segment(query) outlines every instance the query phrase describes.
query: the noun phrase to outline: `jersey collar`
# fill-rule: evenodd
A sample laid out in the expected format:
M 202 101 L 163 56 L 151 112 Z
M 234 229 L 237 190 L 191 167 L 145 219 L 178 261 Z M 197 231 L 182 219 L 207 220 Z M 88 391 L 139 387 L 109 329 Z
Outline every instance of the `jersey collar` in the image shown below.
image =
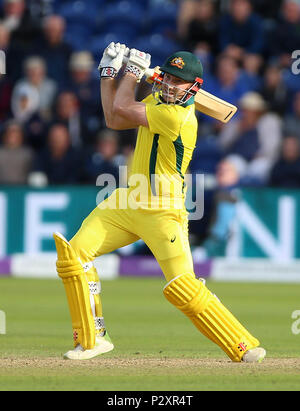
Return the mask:
M 192 96 L 186 103 L 179 105 L 182 107 L 187 107 L 193 104 L 194 104 L 194 96 Z M 157 105 L 161 104 L 165 104 L 164 101 L 163 101 L 161 96 L 159 96 L 159 98 L 161 101 L 157 103 Z

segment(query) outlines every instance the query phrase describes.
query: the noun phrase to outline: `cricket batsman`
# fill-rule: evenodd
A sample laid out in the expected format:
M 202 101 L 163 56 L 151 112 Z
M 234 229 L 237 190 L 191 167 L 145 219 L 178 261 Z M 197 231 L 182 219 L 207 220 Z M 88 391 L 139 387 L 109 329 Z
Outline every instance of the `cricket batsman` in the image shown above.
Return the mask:
M 197 120 L 195 114 L 194 96 L 202 84 L 203 71 L 201 63 L 192 53 L 180 51 L 169 57 L 161 68 L 161 74 L 154 80 L 152 93 L 141 102 L 135 101 L 136 86 L 150 66 L 151 55 L 134 49 L 129 50 L 124 44 L 112 43 L 105 49 L 98 68 L 101 76 L 101 99 L 107 127 L 117 130 L 138 128 L 137 140 L 127 188 L 119 188 L 99 204 L 84 221 L 74 237 L 69 242 L 59 233 L 54 234 L 57 253 L 57 271 L 64 284 L 72 321 L 74 348 L 64 354 L 64 358 L 76 360 L 89 359 L 112 350 L 114 346 L 109 337 L 104 320 L 100 295 L 101 289 L 99 277 L 93 263 L 95 258 L 142 239 L 152 252 L 159 264 L 166 279 L 163 293 L 167 300 L 188 317 L 201 333 L 222 349 L 233 362 L 261 362 L 267 353 L 259 343 L 207 287 L 202 281 L 196 278 L 188 239 L 188 216 L 185 207 L 185 188 L 184 177 L 195 147 L 197 135 Z M 116 78 L 123 65 L 124 56 L 129 57 L 120 82 Z

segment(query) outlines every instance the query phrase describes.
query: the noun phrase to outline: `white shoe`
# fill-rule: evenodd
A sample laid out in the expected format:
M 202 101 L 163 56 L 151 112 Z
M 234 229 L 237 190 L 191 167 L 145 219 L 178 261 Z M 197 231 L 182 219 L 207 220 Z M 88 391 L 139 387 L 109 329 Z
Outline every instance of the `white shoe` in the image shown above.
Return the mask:
M 63 356 L 64 359 L 81 360 L 90 359 L 97 356 L 108 352 L 114 349 L 114 346 L 111 341 L 107 333 L 103 337 L 99 336 L 96 336 L 96 341 L 95 345 L 92 349 L 84 350 L 84 348 L 79 344 L 76 348 L 65 353 Z
M 262 362 L 266 355 L 266 351 L 264 348 L 260 347 L 256 347 L 247 351 L 243 356 L 242 359 L 242 361 L 250 363 L 256 362 L 258 363 Z

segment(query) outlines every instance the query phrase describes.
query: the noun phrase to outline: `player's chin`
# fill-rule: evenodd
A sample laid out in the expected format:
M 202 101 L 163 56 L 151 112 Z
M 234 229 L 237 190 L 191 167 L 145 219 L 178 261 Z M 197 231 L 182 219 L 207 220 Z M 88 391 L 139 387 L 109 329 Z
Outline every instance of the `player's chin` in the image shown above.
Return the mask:
M 174 104 L 175 100 L 175 96 L 173 94 L 163 93 L 162 96 L 163 100 L 169 104 Z

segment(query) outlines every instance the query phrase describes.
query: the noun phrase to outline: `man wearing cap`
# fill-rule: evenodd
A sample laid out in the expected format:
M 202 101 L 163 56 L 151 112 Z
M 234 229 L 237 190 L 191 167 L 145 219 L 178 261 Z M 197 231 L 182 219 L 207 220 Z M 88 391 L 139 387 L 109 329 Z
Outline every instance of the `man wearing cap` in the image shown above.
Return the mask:
M 158 262 L 167 281 L 163 291 L 167 300 L 185 314 L 204 335 L 222 348 L 232 361 L 258 362 L 264 358 L 265 350 L 259 347 L 259 341 L 250 334 L 194 274 L 193 263 L 188 238 L 188 218 L 185 206 L 185 191 L 184 177 L 196 143 L 197 133 L 197 123 L 193 98 L 202 83 L 202 65 L 193 54 L 183 51 L 178 52 L 169 57 L 161 68 L 162 73 L 154 82 L 152 93 L 141 102 L 135 101 L 135 87 L 151 64 L 151 55 L 134 49 L 128 50 L 124 44 L 112 43 L 105 50 L 99 66 L 101 78 L 101 99 L 107 127 L 118 130 L 138 128 L 137 142 L 127 188 L 116 189 L 108 198 L 101 202 L 85 220 L 77 233 L 69 242 L 59 233 L 54 234 L 58 257 L 57 270 L 64 283 L 71 314 L 75 348 L 64 355 L 68 359 L 87 359 L 112 350 L 114 346 L 108 336 L 102 313 L 99 278 L 92 262 L 96 257 L 105 254 L 141 239 L 147 244 Z M 115 78 L 123 64 L 124 55 L 128 55 L 128 61 L 120 85 Z

